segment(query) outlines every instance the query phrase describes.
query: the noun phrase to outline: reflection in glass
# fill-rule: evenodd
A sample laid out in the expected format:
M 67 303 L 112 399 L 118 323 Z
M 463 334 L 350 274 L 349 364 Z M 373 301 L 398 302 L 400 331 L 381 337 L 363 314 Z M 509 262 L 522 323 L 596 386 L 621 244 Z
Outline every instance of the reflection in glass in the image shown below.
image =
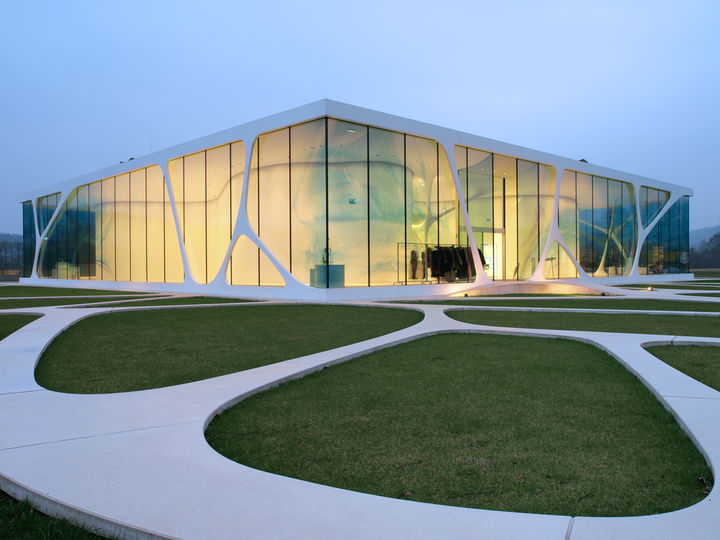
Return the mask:
M 405 267 L 400 268 L 400 250 L 404 254 L 404 226 L 405 220 L 404 197 L 405 172 L 404 161 L 404 136 L 400 133 L 369 127 L 369 183 L 370 197 L 369 206 L 370 224 L 370 284 L 376 286 L 399 284 L 405 282 Z
M 334 264 L 332 252 L 327 253 L 326 203 L 326 118 L 321 118 L 314 121 L 290 127 L 291 151 L 291 175 L 292 181 L 290 197 L 291 230 L 292 240 L 291 250 L 292 264 L 291 272 L 301 283 L 324 288 L 328 285 L 328 277 L 331 286 L 339 280 L 340 276 L 335 271 L 331 277 L 326 264 Z M 278 284 L 277 280 L 272 280 L 267 276 L 268 284 Z
M 689 209 L 689 197 L 681 197 L 664 214 L 649 233 L 642 248 L 640 260 L 639 273 L 649 274 L 687 273 L 689 269 L 689 225 L 688 221 Z
M 35 220 L 33 210 L 33 206 L 31 201 L 26 201 L 22 203 L 23 231 L 23 258 L 22 277 L 31 277 L 32 273 L 36 244 L 36 237 Z
M 369 286 L 368 249 L 368 134 L 365 126 L 333 119 L 328 119 L 328 235 L 330 240 L 331 272 L 336 273 L 342 271 L 344 279 L 331 281 L 331 286 Z
M 165 281 L 164 270 L 165 260 L 173 269 L 173 278 L 181 282 L 183 274 L 178 242 L 174 239 L 175 251 L 164 249 L 174 244 L 165 240 L 166 229 L 170 229 L 170 235 L 174 238 L 174 222 L 170 213 L 170 227 L 166 223 L 165 208 L 168 197 L 161 169 L 155 165 L 150 167 L 80 186 L 71 192 L 58 214 L 41 246 L 39 268 L 41 277 L 53 277 L 61 279 L 90 279 L 110 281 Z

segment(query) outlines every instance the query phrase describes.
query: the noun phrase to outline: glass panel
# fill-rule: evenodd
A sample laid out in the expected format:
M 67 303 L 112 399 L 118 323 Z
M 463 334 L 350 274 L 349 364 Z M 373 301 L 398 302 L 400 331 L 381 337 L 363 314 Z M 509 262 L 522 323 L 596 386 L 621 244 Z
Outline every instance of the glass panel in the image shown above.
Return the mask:
M 245 144 L 241 141 L 230 144 L 230 172 L 231 176 L 230 185 L 230 214 L 231 218 L 230 233 L 231 238 L 238 218 L 243 187 L 245 168 Z M 228 282 L 232 284 L 232 278 L 233 272 L 232 267 L 234 259 L 232 253 L 228 263 Z
M 34 262 L 36 243 L 36 236 L 35 221 L 32 202 L 28 201 L 22 203 L 23 219 L 23 260 L 22 277 L 31 277 Z
M 688 271 L 688 245 L 689 241 L 688 220 L 688 197 L 682 197 L 664 214 L 649 234 L 645 242 L 642 253 L 644 253 L 644 270 L 649 274 L 684 273 Z
M 326 194 L 326 174 L 325 119 L 320 119 L 293 127 L 290 131 L 291 145 L 291 219 L 292 241 L 291 247 L 292 273 L 300 282 L 316 287 L 327 287 L 327 277 Z M 265 284 L 265 276 L 261 274 L 261 283 Z M 331 255 L 329 263 L 333 263 Z
M 184 200 L 185 189 L 184 182 L 184 161 L 183 157 L 168 161 L 168 170 L 170 175 L 170 179 L 179 223 L 181 236 L 180 241 L 185 243 L 185 223 Z
M 459 229 L 465 230 L 464 219 L 460 220 L 459 215 L 458 198 L 452 173 L 448 159 L 444 149 L 438 145 L 439 167 L 438 173 L 439 177 L 439 240 L 441 244 L 448 244 L 455 245 L 460 244 Z
M 256 233 L 259 229 L 258 170 L 259 146 L 256 139 L 252 149 L 251 156 L 252 154 L 249 176 L 246 207 L 249 223 Z M 251 245 L 253 250 L 255 262 L 254 266 L 255 276 L 255 280 L 254 285 L 260 285 L 260 249 L 255 245 L 248 241 L 248 243 L 238 242 L 234 251 L 240 258 L 237 262 L 240 266 L 237 276 L 245 276 L 247 272 L 251 272 L 250 265 L 251 258 L 252 253 L 244 251 Z M 238 278 L 237 284 L 247 284 L 249 277 Z M 233 255 L 233 261 L 235 261 L 235 255 Z
M 405 267 L 399 268 L 398 261 L 404 257 L 404 225 L 405 221 L 404 196 L 405 171 L 404 162 L 404 138 L 402 134 L 375 128 L 369 128 L 369 172 L 370 204 L 370 283 L 374 286 L 390 285 L 403 283 L 405 279 Z M 423 272 L 423 256 L 421 255 L 420 267 Z
M 576 192 L 576 172 L 565 169 L 562 174 L 558 205 L 558 222 L 559 230 L 567 246 L 574 257 L 578 258 L 578 220 Z M 577 269 L 573 266 L 575 275 L 568 277 L 577 277 Z
M 622 227 L 622 198 L 621 183 L 617 181 L 608 179 L 607 184 L 608 212 L 607 253 L 606 262 L 607 276 L 618 276 L 623 274 L 624 260 L 621 249 Z
M 635 250 L 637 235 L 637 229 L 636 208 L 633 188 L 632 184 L 621 182 L 621 189 L 622 221 L 621 231 L 622 245 L 622 251 L 624 262 L 623 275 L 629 275 L 632 269 L 635 254 Z
M 407 284 L 424 280 L 423 273 L 416 270 L 422 267 L 421 255 L 431 245 L 437 245 L 439 237 L 437 203 L 438 175 L 437 159 L 438 155 L 437 143 L 427 139 L 406 135 L 406 176 L 405 180 L 406 192 L 406 244 L 400 258 L 401 274 L 403 270 L 401 266 L 406 265 L 405 276 Z M 432 272 L 439 281 L 441 276 L 454 281 L 456 275 L 449 269 L 447 272 Z
M 331 261 L 330 272 L 337 278 L 331 281 L 331 287 L 356 286 L 368 286 L 368 164 L 368 138 L 367 127 L 333 119 L 328 119 L 328 226 Z
M 518 265 L 517 256 L 518 252 L 517 235 L 517 195 L 516 158 L 495 154 L 494 163 L 494 175 L 496 186 L 495 198 L 501 197 L 499 202 L 496 206 L 495 220 L 495 227 L 498 228 L 498 223 L 502 223 L 499 241 L 502 252 L 501 271 L 497 279 L 513 280 L 518 278 Z M 497 206 L 503 206 L 502 211 Z M 502 221 L 497 220 L 500 215 Z
M 552 221 L 555 205 L 556 177 L 556 170 L 552 167 L 547 165 L 539 164 L 539 179 L 539 256 L 541 256 L 547 240 Z
M 41 235 L 50 222 L 51 218 L 59 203 L 60 197 L 60 193 L 55 193 L 37 199 L 38 213 L 38 228 Z
M 207 282 L 206 235 L 206 211 L 205 152 L 201 152 L 184 157 L 184 209 L 185 231 L 184 230 L 186 252 L 191 273 L 197 282 L 203 284 Z
M 101 232 L 101 249 L 100 262 L 101 270 L 100 279 L 109 281 L 116 279 L 115 272 L 116 249 L 115 212 L 115 178 L 110 178 L 102 181 L 102 209 Z
M 287 270 L 291 267 L 290 251 L 290 240 L 291 236 L 290 221 L 289 131 L 289 128 L 259 136 L 259 159 L 260 167 L 258 171 L 259 191 L 259 224 L 258 235 L 262 241 Z M 262 259 L 260 265 L 261 285 L 277 285 L 274 267 L 267 259 Z
M 54 225 L 55 231 L 51 229 L 46 238 L 49 236 L 47 243 L 49 259 L 43 263 L 48 271 L 47 276 L 63 279 L 67 279 L 67 264 L 68 230 L 69 218 L 67 210 L 68 206 L 66 202 L 58 214 Z
M 101 279 L 102 270 L 100 260 L 102 236 L 102 186 L 101 182 L 95 182 L 89 185 L 89 209 L 88 218 L 89 252 L 88 267 L 90 279 Z
M 502 258 L 495 256 L 494 242 L 495 236 L 495 230 L 493 224 L 493 154 L 472 149 L 468 149 L 468 198 L 467 202 L 470 221 L 476 243 L 481 255 L 481 261 L 484 259 L 488 274 L 492 280 L 496 274 L 500 280 L 501 267 L 497 264 Z M 502 211 L 499 215 L 503 215 Z
M 145 169 L 130 172 L 130 243 L 131 247 L 130 260 L 131 265 L 130 274 L 130 281 L 143 282 L 147 281 L 147 260 L 146 248 L 147 244 L 146 229 L 146 217 L 145 212 L 146 200 L 146 178 Z
M 531 276 L 539 259 L 539 231 L 538 227 L 539 217 L 539 199 L 538 195 L 539 173 L 538 163 L 517 160 L 517 167 L 518 175 L 517 179 L 518 245 L 518 279 L 525 280 Z
M 165 281 L 169 283 L 182 283 L 184 280 L 184 270 L 180 248 L 180 241 L 177 234 L 176 224 L 172 209 L 169 193 L 166 182 L 163 182 L 164 198 L 164 238 L 165 260 L 164 266 L 165 272 Z M 182 201 L 176 205 L 179 217 L 185 215 L 181 212 L 182 206 Z
M 226 145 L 211 149 L 206 152 L 207 190 L 207 254 L 208 282 L 213 280 L 219 271 L 226 254 L 230 246 L 231 234 L 231 228 L 230 157 L 230 145 Z
M 595 276 L 607 276 L 608 236 L 608 224 L 609 212 L 608 210 L 607 179 L 598 177 L 593 177 L 593 267 Z
M 663 208 L 669 199 L 670 194 L 668 191 L 642 186 L 640 189 L 640 207 L 643 224 L 644 227 L 647 227 Z
M 162 171 L 158 165 L 146 169 L 147 174 L 147 279 L 151 282 L 165 282 L 165 186 Z
M 91 240 L 91 234 L 94 234 L 94 226 L 92 232 L 90 231 L 89 206 L 89 186 L 85 185 L 78 188 L 77 205 L 77 278 L 88 278 L 90 274 L 90 267 L 94 267 L 94 263 L 90 265 L 90 247 L 91 241 L 94 245 L 94 240 Z
M 579 262 L 583 270 L 591 276 L 595 269 L 593 261 L 593 193 L 592 176 L 578 172 L 576 179 L 577 212 L 578 234 L 578 248 Z
M 453 150 L 455 163 L 457 167 L 461 190 L 462 198 L 468 211 L 468 180 L 467 157 L 468 148 L 463 146 L 456 145 Z M 459 243 L 464 246 L 469 246 L 467 232 L 459 221 Z
M 677 203 L 678 209 L 678 257 L 679 272 L 684 273 L 689 272 L 689 197 L 681 197 Z
M 233 263 L 232 268 L 228 265 L 228 281 L 233 285 L 259 286 L 259 248 L 249 239 L 243 235 L 238 238 L 233 248 L 231 256 Z
M 116 214 L 115 218 L 116 230 L 115 245 L 116 277 L 116 281 L 130 281 L 130 206 L 129 175 L 125 174 L 115 177 L 115 198 Z

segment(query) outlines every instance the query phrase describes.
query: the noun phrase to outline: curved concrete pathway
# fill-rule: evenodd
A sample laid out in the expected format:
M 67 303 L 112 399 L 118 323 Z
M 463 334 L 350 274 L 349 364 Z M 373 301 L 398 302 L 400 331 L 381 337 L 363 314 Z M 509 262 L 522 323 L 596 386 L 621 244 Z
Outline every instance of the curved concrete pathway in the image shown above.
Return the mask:
M 693 507 L 660 515 L 620 518 L 593 518 L 528 514 L 459 508 L 393 499 L 338 489 L 254 470 L 221 457 L 204 441 L 204 429 L 215 413 L 254 393 L 331 364 L 426 335 L 447 332 L 483 332 L 577 339 L 598 345 L 634 372 L 676 416 L 715 470 L 720 460 L 720 393 L 680 373 L 643 350 L 643 343 L 700 343 L 720 346 L 720 339 L 569 331 L 513 329 L 472 325 L 456 321 L 443 314 L 448 305 L 393 305 L 398 308 L 418 309 L 426 313 L 423 322 L 391 334 L 336 349 L 202 381 L 153 390 L 117 394 L 79 395 L 44 390 L 33 379 L 34 366 L 47 344 L 65 328 L 86 316 L 129 308 L 35 308 L 4 311 L 45 315 L 0 342 L 0 488 L 19 498 L 27 498 L 43 511 L 75 520 L 108 535 L 131 538 L 157 537 L 190 538 L 523 538 L 563 540 L 593 538 L 716 538 L 720 529 L 720 503 L 715 501 L 714 492 Z M 262 309 L 263 304 L 240 304 L 248 309 Z

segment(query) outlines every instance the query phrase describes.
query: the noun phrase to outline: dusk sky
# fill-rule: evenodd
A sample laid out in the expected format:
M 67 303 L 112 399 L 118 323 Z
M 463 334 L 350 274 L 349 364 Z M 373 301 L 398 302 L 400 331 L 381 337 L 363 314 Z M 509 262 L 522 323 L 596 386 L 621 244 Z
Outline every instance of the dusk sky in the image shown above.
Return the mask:
M 693 188 L 690 210 L 690 229 L 720 225 L 719 159 L 720 153 L 720 1 L 609 1 L 399 2 L 366 0 L 362 2 L 156 2 L 151 0 L 112 2 L 6 1 L 0 18 L 0 123 L 0 232 L 22 232 L 20 194 L 324 97 L 432 123 Z

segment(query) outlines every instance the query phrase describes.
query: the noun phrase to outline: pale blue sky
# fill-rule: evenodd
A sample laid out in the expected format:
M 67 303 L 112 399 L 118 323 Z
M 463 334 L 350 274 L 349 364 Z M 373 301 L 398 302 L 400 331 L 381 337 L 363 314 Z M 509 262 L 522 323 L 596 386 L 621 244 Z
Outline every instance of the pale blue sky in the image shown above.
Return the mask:
M 334 99 L 533 148 L 695 188 L 695 198 L 691 202 L 691 228 L 720 225 L 720 194 L 717 161 L 720 149 L 720 1 L 527 1 L 409 2 L 374 1 L 264 2 L 182 1 L 64 2 L 7 0 L 0 16 L 0 190 L 0 232 L 21 232 L 19 194 L 260 117 L 323 98 Z

